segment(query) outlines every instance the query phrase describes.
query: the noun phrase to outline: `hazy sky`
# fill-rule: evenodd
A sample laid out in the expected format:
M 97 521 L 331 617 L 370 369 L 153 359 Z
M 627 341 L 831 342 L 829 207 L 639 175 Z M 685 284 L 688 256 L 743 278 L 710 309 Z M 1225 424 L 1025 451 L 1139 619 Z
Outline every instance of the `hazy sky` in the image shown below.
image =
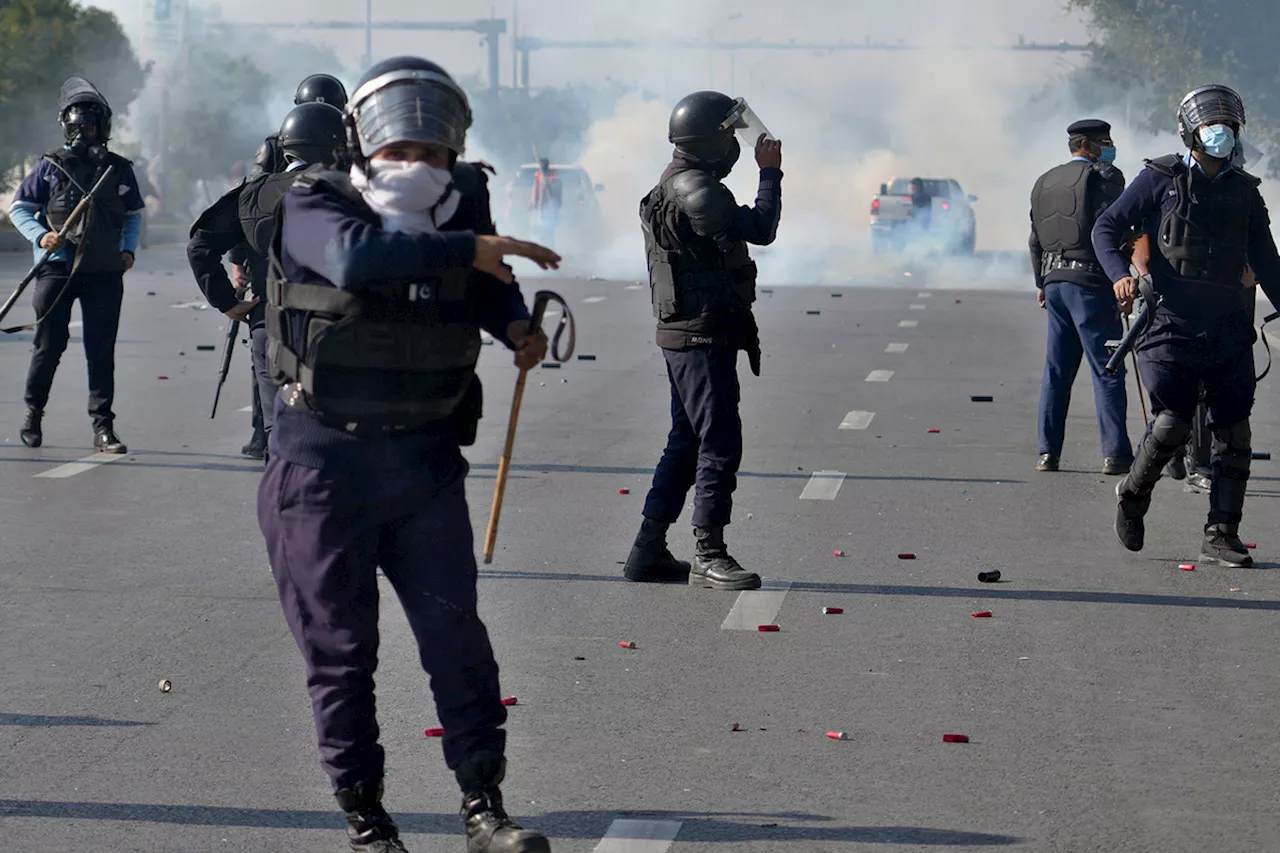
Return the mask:
M 517 0 L 522 34 L 557 39 L 704 39 L 713 31 L 718 40 L 768 39 L 778 41 L 823 42 L 864 40 L 921 42 L 1012 43 L 1021 35 L 1031 42 L 1084 41 L 1084 24 L 1064 14 L 1062 0 L 877 0 L 793 0 L 787 4 L 769 0 L 555 0 Z M 531 76 L 535 85 L 556 84 L 610 76 L 634 84 L 640 63 L 632 51 L 584 50 L 545 50 L 533 55 Z M 411 53 L 432 57 L 459 75 L 486 71 L 486 55 L 477 34 L 374 31 L 374 53 L 380 56 Z M 365 4 L 349 0 L 224 0 L 199 6 L 218 9 L 224 18 L 248 21 L 319 20 L 364 20 Z M 372 0 L 374 20 L 458 21 L 497 15 L 510 21 L 515 0 L 454 0 L 449 3 Z M 301 36 L 334 45 L 344 60 L 354 64 L 364 52 L 363 32 L 303 31 Z M 148 0 L 101 0 L 94 4 L 113 10 L 135 34 L 149 11 Z M 698 69 L 729 79 L 729 60 L 726 54 L 701 55 Z M 511 78 L 511 41 L 503 37 L 502 80 L 507 85 Z M 744 52 L 735 64 L 745 67 L 779 53 Z M 884 54 L 875 54 L 883 60 L 896 61 Z

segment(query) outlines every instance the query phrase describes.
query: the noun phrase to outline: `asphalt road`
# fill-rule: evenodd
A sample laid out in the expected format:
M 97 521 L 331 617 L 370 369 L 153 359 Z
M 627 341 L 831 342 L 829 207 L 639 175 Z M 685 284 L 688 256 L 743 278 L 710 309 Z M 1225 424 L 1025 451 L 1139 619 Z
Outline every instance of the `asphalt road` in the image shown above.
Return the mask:
M 1206 499 L 1160 483 L 1141 555 L 1125 553 L 1112 534 L 1114 480 L 1103 477 L 1088 378 L 1078 384 L 1061 474 L 1035 473 L 1035 416 L 1043 357 L 1044 320 L 1031 293 L 984 290 L 984 280 L 915 268 L 836 285 L 776 287 L 757 304 L 766 355 L 761 378 L 743 377 L 746 454 L 729 541 L 738 559 L 770 579 L 767 590 L 744 594 L 626 584 L 620 574 L 666 429 L 668 394 L 644 290 L 632 282 L 529 278 L 566 296 L 579 322 L 579 353 L 597 357 L 530 375 L 496 560 L 481 571 L 480 596 L 512 707 L 507 795 L 509 810 L 569 853 L 973 850 L 1250 852 L 1280 849 L 1280 740 L 1276 726 L 1280 632 L 1280 483 L 1270 462 L 1257 462 L 1242 535 L 1257 544 L 1258 569 L 1178 568 L 1197 555 Z M 300 658 L 280 612 L 254 513 L 259 466 L 237 454 L 248 437 L 248 350 L 240 349 L 216 419 L 207 417 L 219 355 L 223 318 L 200 302 L 178 248 L 147 251 L 129 278 L 118 359 L 117 429 L 131 453 L 112 463 L 59 468 L 92 454 L 78 331 L 58 375 L 40 450 L 18 443 L 30 334 L 0 340 L 4 424 L 0 452 L 0 830 L 10 849 L 42 851 L 345 850 L 342 822 L 317 759 Z M 425 730 L 438 724 L 402 613 L 386 595 L 378 704 L 389 761 L 387 802 L 413 851 L 461 851 L 457 788 Z M 483 533 L 515 370 L 496 346 L 481 359 L 487 402 L 468 487 L 478 541 Z M 1280 410 L 1267 383 L 1254 413 L 1255 448 L 1279 444 Z M 693 541 L 683 522 L 672 533 L 676 554 L 689 558 Z M 11 281 L 26 257 L 0 260 Z M 988 569 L 1003 572 L 998 585 L 976 581 Z

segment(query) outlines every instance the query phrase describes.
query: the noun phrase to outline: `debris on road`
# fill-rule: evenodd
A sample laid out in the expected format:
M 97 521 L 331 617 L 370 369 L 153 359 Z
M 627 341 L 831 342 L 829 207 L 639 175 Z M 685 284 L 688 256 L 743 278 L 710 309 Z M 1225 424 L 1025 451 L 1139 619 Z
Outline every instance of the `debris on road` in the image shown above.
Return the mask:
M 630 490 L 626 488 L 621 488 L 623 489 L 619 489 L 619 494 L 622 495 L 628 495 L 630 494 Z
M 828 731 L 826 734 L 827 737 L 834 740 L 848 740 L 846 733 L 838 731 Z
M 626 649 L 631 649 L 633 650 L 637 648 L 637 645 L 635 641 L 624 640 L 619 643 L 620 647 Z
M 158 688 L 161 692 L 166 693 L 170 692 L 172 688 L 172 684 L 170 680 L 166 679 L 161 679 L 158 684 Z
M 832 293 L 831 296 L 833 298 L 842 298 L 842 293 Z
M 762 289 L 761 288 L 760 293 L 770 295 L 774 293 L 774 289 Z
M 992 611 L 978 611 L 971 614 L 973 618 L 992 618 Z
M 843 550 L 833 550 L 833 556 L 838 558 L 845 556 Z
M 163 375 L 161 375 L 156 378 L 159 380 L 168 380 L 169 378 L 170 377 Z
M 1243 545 L 1246 549 L 1253 550 L 1257 548 L 1257 543 L 1251 542 L 1244 542 Z
M 736 732 L 742 731 L 739 723 L 733 723 L 732 726 L 731 731 Z
M 948 743 L 969 743 L 969 736 L 962 734 L 943 734 L 943 742 Z
M 979 395 L 971 396 L 971 402 L 993 402 L 994 398 L 991 396 Z
M 1195 571 L 1195 565 L 1190 563 L 1183 563 L 1178 566 L 1183 571 Z
M 576 357 L 580 361 L 595 361 L 597 357 L 593 354 L 581 354 Z
M 991 570 L 993 571 L 980 572 L 978 575 L 978 581 L 985 583 L 994 583 L 999 581 L 1001 577 L 1001 572 L 998 570 Z
M 508 707 L 515 706 L 519 703 L 516 696 L 512 696 L 510 697 L 506 697 L 501 700 L 501 704 Z
M 843 614 L 844 612 L 843 608 L 837 607 L 823 607 L 821 612 L 825 615 L 832 615 Z
M 1256 460 L 1260 460 L 1269 461 L 1271 458 L 1271 452 L 1264 452 L 1258 451 L 1252 453 L 1252 459 Z
M 1242 588 L 1230 588 L 1229 591 L 1232 592 L 1242 592 Z
M 929 435 L 930 434 L 940 434 L 941 430 L 937 428 L 932 428 L 928 430 Z
M 805 312 L 808 315 L 820 315 L 820 311 L 816 310 L 810 310 Z
M 213 345 L 197 345 L 197 351 L 215 351 L 216 347 Z
M 157 295 L 155 291 L 148 291 L 147 290 L 146 295 L 150 296 L 154 296 Z
M 548 362 L 544 362 L 541 366 L 545 369 L 560 369 L 561 365 L 559 363 L 552 361 Z
M 575 656 L 574 659 L 576 661 L 583 661 L 587 660 L 585 656 Z
M 780 631 L 780 627 L 777 625 L 758 625 L 758 632 L 776 632 Z
M 436 738 L 444 736 L 445 732 L 444 728 L 429 728 L 424 731 L 425 736 L 429 738 Z
M 899 560 L 914 560 L 917 558 L 915 553 L 904 552 L 897 555 Z

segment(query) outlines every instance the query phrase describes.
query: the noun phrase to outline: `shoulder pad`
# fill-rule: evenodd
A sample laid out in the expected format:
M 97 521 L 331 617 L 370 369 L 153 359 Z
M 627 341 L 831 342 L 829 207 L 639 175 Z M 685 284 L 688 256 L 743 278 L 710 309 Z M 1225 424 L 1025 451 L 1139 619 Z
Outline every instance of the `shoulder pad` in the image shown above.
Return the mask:
M 669 185 L 678 197 L 687 196 L 697 191 L 720 185 L 721 182 L 708 172 L 697 170 L 685 170 L 677 173 L 669 179 Z
M 197 231 L 206 229 L 217 216 L 226 212 L 230 213 L 233 219 L 238 219 L 239 196 L 245 185 L 241 184 L 228 191 L 203 212 L 199 216 L 192 225 L 188 236 L 193 238 Z
M 354 187 L 348 173 L 325 168 L 322 164 L 301 169 L 292 185 L 310 190 L 329 191 L 353 200 L 360 200 L 360 194 Z
M 1255 188 L 1259 186 L 1262 182 L 1262 179 L 1241 169 L 1234 170 L 1251 186 Z
M 1175 154 L 1170 154 L 1157 158 L 1144 160 L 1145 165 L 1157 173 L 1170 177 L 1174 176 L 1186 170 L 1186 165 L 1181 155 Z

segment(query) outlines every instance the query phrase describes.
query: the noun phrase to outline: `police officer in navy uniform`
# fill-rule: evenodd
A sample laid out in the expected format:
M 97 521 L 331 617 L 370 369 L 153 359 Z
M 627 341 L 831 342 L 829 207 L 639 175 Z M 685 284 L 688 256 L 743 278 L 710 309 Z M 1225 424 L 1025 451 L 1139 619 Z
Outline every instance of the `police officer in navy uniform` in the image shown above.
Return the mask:
M 39 447 L 43 442 L 42 419 L 58 364 L 68 343 L 73 301 L 80 300 L 84 324 L 83 337 L 88 372 L 89 408 L 96 451 L 121 454 L 128 450 L 114 431 L 114 352 L 123 297 L 123 276 L 134 264 L 145 206 L 130 162 L 107 149 L 112 127 L 112 110 L 100 91 L 84 78 L 70 77 L 60 91 L 59 116 L 66 145 L 44 155 L 19 186 L 8 213 L 16 229 L 34 244 L 37 259 L 49 251 L 50 258 L 34 281 L 33 303 L 38 320 L 25 394 L 26 414 L 19 437 L 27 447 Z M 114 170 L 94 198 L 85 216 L 63 242 L 58 234 L 73 210 L 110 166 Z
M 1142 442 L 1131 472 L 1117 486 L 1116 533 L 1125 547 L 1136 552 L 1144 546 L 1144 521 L 1153 489 L 1166 464 L 1188 439 L 1201 386 L 1214 440 L 1210 505 L 1201 551 L 1201 560 L 1228 566 L 1251 566 L 1252 560 L 1239 535 L 1252 452 L 1249 420 L 1256 386 L 1251 347 L 1256 337 L 1241 295 L 1243 271 L 1248 264 L 1273 305 L 1280 304 L 1280 261 L 1258 179 L 1231 164 L 1246 120 L 1243 102 L 1236 92 L 1219 84 L 1190 91 L 1177 108 L 1178 129 L 1187 151 L 1153 159 L 1097 222 L 1092 239 L 1123 308 L 1137 296 L 1139 284 L 1130 274 L 1122 242 L 1133 227 L 1151 236 L 1150 274 L 1157 303 L 1152 322 L 1138 344 L 1139 366 L 1151 399 L 1154 418 Z
M 341 111 L 345 109 L 348 98 L 346 90 L 340 80 L 330 74 L 313 74 L 301 81 L 295 93 L 294 104 L 298 105 L 315 102 L 328 104 Z M 256 153 L 249 175 L 250 179 L 261 175 L 282 172 L 289 166 L 278 133 L 266 137 Z
M 672 162 L 641 203 L 640 215 L 645 239 L 654 314 L 658 321 L 656 340 L 665 358 L 671 393 L 672 427 L 643 509 L 643 523 L 623 569 L 627 579 L 642 582 L 683 582 L 723 590 L 759 589 L 761 577 L 743 568 L 728 552 L 723 533 L 731 519 L 732 499 L 743 450 L 737 366 L 739 350 L 747 350 L 753 374 L 760 375 L 760 341 L 751 306 L 755 298 L 756 269 L 747 244 L 768 245 L 774 241 L 781 211 L 781 143 L 762 133 L 756 140 L 755 157 L 760 170 L 755 207 L 739 206 L 723 181 L 741 155 L 735 131 L 743 126 L 744 101 L 713 91 L 699 91 L 680 100 L 669 119 L 669 140 L 676 145 Z M 666 545 L 666 529 L 679 518 L 689 489 L 696 488 L 692 521 L 696 543 L 694 566 L 675 559 Z
M 1095 254 L 1090 235 L 1098 216 L 1120 197 L 1125 185 L 1124 175 L 1113 165 L 1116 153 L 1109 123 L 1094 118 L 1075 122 L 1067 128 L 1070 160 L 1039 177 L 1031 193 L 1031 230 L 1029 244 L 1039 303 L 1048 312 L 1048 339 L 1039 413 L 1039 448 L 1038 471 L 1058 471 L 1063 447 L 1071 392 L 1082 358 L 1087 358 L 1092 375 L 1098 423 L 1102 439 L 1103 474 L 1118 475 L 1128 472 L 1134 455 L 1126 427 L 1127 396 L 1123 369 L 1112 376 L 1104 369 L 1109 357 L 1105 343 L 1123 336 L 1118 306 L 1109 281 Z
M 283 121 L 278 137 L 287 165 L 285 172 L 263 174 L 229 191 L 199 217 L 192 227 L 186 252 L 198 285 L 209 303 L 233 321 L 247 322 L 250 329 L 251 356 L 255 377 L 255 399 L 262 413 L 263 434 L 268 440 L 274 421 L 275 382 L 267 365 L 267 334 L 265 322 L 266 258 L 274 234 L 277 208 L 301 170 L 314 163 L 336 168 L 345 158 L 345 130 L 342 110 L 324 103 L 308 102 L 295 107 Z M 244 299 L 229 278 L 222 263 L 223 256 L 233 253 L 248 272 L 251 298 Z
M 379 566 L 406 611 L 444 730 L 443 757 L 461 785 L 468 853 L 541 853 L 550 849 L 546 837 L 513 824 L 502 806 L 506 716 L 489 636 L 477 613 L 477 569 L 463 481 L 469 468 L 459 448 L 474 441 L 482 396 L 475 368 L 481 349 L 480 326 L 513 349 L 518 367 L 530 369 L 546 355 L 546 337 L 529 334 L 529 314 L 503 255 L 528 257 L 544 268 L 556 268 L 560 257 L 543 246 L 495 236 L 483 168 L 459 161 L 472 115 L 464 92 L 439 65 L 416 57 L 395 57 L 371 66 L 357 85 L 346 117 L 352 168 L 347 172 L 307 169 L 285 197 L 269 263 L 267 313 L 269 363 L 281 387 L 267 466 L 259 490 L 258 515 L 287 622 L 304 657 L 322 761 L 346 817 L 353 851 L 403 851 L 395 824 L 382 806 L 384 759 L 375 715 L 374 680 L 378 647 Z

